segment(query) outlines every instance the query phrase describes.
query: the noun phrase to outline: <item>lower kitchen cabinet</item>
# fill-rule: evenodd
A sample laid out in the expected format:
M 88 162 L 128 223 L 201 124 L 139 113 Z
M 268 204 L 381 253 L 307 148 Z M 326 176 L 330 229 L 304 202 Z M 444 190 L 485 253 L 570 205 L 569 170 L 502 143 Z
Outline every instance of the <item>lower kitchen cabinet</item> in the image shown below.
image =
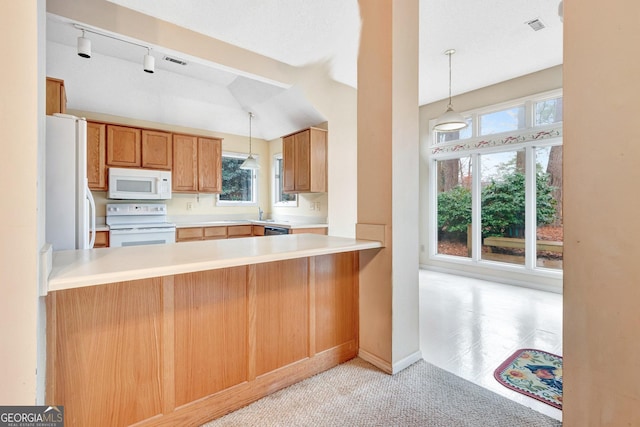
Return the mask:
M 251 237 L 253 234 L 252 225 L 241 225 L 237 226 L 227 226 L 227 236 L 228 238 Z
M 107 231 L 97 231 L 94 246 L 94 248 L 104 248 L 109 247 L 109 232 Z
M 327 230 L 329 230 L 325 227 L 314 227 L 312 228 L 294 228 L 289 230 L 289 234 L 300 234 L 307 233 L 316 234 L 327 235 Z
M 347 252 L 113 283 L 50 292 L 47 297 L 47 367 L 46 404 L 64 405 L 66 427 L 102 424 L 125 426 L 200 425 L 267 395 L 355 357 L 358 350 L 358 252 Z

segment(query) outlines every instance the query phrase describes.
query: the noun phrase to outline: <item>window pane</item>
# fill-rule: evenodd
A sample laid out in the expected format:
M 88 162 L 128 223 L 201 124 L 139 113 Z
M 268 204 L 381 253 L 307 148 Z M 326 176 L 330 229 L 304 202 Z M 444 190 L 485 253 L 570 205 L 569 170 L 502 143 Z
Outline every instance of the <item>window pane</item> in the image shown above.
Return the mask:
M 224 201 L 253 202 L 253 170 L 240 169 L 240 165 L 246 160 L 242 158 L 222 156 L 222 191 L 219 196 L 219 200 Z
M 535 116 L 534 125 L 537 126 L 551 124 L 559 122 L 563 120 L 562 114 L 563 106 L 562 97 L 559 98 L 542 101 L 535 103 Z
M 562 209 L 562 146 L 555 146 L 536 149 L 537 186 L 537 210 L 536 214 L 537 230 L 537 245 L 536 258 L 538 267 L 557 269 L 562 269 L 563 255 L 563 232 Z
M 437 173 L 437 211 L 438 245 L 437 253 L 465 257 L 471 257 L 470 232 L 472 203 L 471 192 L 471 156 L 457 159 L 436 161 Z
M 465 118 L 468 126 L 458 131 L 446 132 L 436 132 L 436 137 L 435 139 L 437 144 L 446 142 L 450 141 L 467 139 L 472 137 L 472 117 Z
M 525 234 L 525 154 L 524 150 L 500 153 L 481 155 L 482 170 L 481 175 L 481 215 L 483 244 L 481 258 L 485 259 L 517 264 L 525 264 L 524 240 Z
M 525 117 L 525 105 L 495 112 L 484 114 L 479 117 L 479 131 L 480 135 L 486 135 L 493 134 L 525 128 L 526 124 Z
M 276 166 L 276 174 L 275 178 L 276 188 L 276 197 L 275 202 L 276 204 L 280 203 L 285 204 L 289 202 L 295 202 L 297 199 L 297 194 L 283 193 L 283 182 L 282 178 L 283 174 L 283 158 L 275 158 Z

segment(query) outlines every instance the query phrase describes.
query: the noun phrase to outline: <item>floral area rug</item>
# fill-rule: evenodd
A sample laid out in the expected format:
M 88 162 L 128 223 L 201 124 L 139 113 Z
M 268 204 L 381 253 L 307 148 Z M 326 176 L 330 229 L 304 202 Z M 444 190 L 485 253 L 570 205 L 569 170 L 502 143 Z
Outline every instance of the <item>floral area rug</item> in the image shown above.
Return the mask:
M 494 376 L 498 382 L 511 389 L 548 404 L 562 410 L 562 390 L 563 386 L 562 357 L 544 351 L 533 349 L 519 349 L 494 371 Z

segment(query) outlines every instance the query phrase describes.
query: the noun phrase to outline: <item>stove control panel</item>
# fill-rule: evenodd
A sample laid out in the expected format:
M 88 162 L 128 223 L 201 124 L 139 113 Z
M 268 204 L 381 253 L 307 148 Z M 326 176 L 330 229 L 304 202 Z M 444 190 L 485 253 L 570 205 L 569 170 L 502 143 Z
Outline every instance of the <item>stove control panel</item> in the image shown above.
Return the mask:
M 124 204 L 107 204 L 106 211 L 107 216 L 121 215 L 125 216 L 146 215 L 166 215 L 167 211 L 166 204 L 134 204 L 126 203 Z

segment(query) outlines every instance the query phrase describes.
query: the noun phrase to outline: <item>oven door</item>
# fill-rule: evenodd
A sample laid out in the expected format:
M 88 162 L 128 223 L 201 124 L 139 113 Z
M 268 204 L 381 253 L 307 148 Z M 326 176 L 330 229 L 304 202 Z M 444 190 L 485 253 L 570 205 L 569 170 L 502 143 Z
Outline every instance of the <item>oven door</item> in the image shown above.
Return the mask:
M 109 233 L 109 246 L 112 247 L 133 246 L 170 243 L 175 243 L 175 228 L 161 227 L 155 227 L 151 228 L 138 228 L 116 229 L 111 229 Z

